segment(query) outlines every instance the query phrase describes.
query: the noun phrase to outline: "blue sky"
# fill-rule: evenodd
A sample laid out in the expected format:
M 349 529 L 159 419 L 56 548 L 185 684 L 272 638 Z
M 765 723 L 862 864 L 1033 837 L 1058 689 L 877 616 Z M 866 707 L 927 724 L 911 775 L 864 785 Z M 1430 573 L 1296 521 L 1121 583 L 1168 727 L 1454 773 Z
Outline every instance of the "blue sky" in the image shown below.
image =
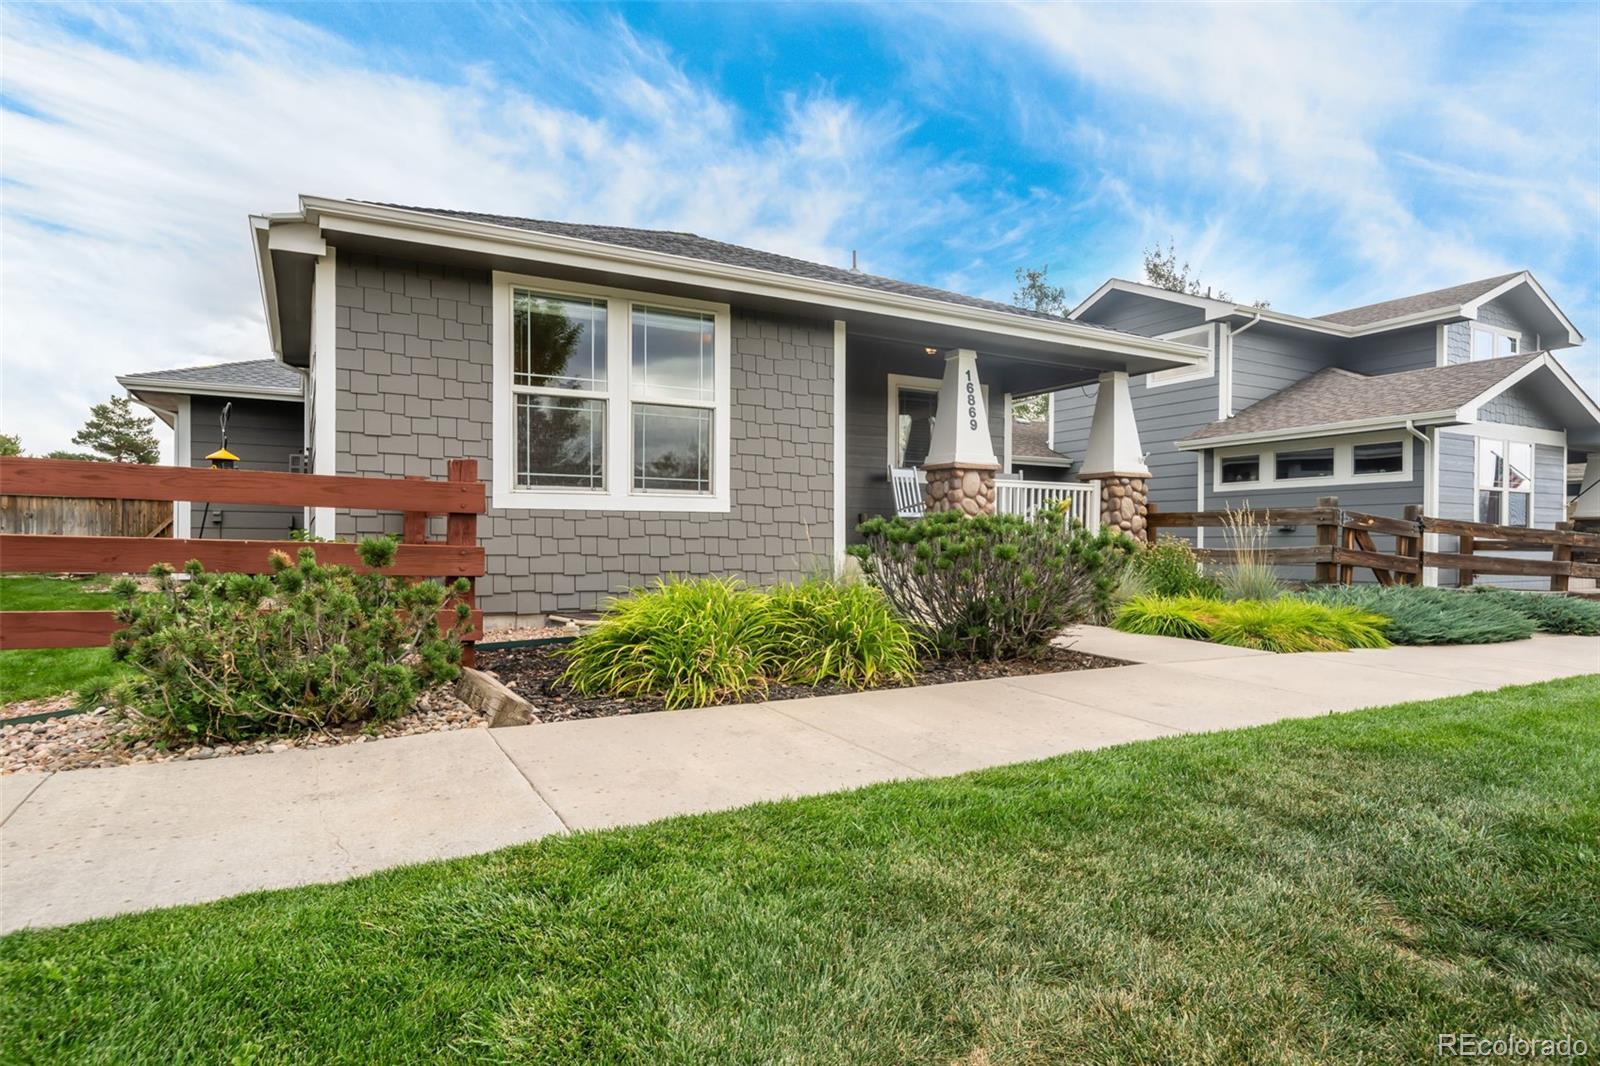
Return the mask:
M 37 450 L 64 446 L 90 401 L 112 392 L 115 373 L 264 355 L 265 341 L 244 218 L 251 212 L 290 210 L 298 192 L 680 229 L 844 265 L 854 248 L 867 270 L 1008 299 L 1016 266 L 1041 264 L 1078 299 L 1109 276 L 1137 276 L 1141 249 L 1169 238 L 1210 284 L 1290 312 L 1312 314 L 1529 267 L 1589 338 L 1600 329 L 1600 5 L 890 5 L 296 6 L 7 6 L 0 22 L 0 270 L 0 426 Z M 1564 356 L 1589 389 L 1600 394 L 1600 357 L 1594 343 Z

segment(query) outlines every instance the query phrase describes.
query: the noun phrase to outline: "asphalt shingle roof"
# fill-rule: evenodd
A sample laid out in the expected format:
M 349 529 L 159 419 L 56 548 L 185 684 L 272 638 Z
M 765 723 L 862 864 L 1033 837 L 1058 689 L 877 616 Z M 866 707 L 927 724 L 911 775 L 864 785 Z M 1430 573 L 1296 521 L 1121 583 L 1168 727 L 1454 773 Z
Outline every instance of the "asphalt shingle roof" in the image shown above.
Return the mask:
M 798 277 L 847 284 L 860 288 L 997 311 L 1023 317 L 1061 321 L 1061 317 L 995 301 L 854 270 L 831 266 L 719 241 L 688 232 L 585 224 L 379 202 L 378 206 L 574 238 Z M 1118 334 L 1124 332 L 1081 322 L 1076 324 Z
M 273 359 L 262 359 L 132 374 L 127 377 L 173 385 L 174 391 L 182 391 L 184 386 L 224 389 L 230 387 L 243 387 L 261 389 L 275 389 L 300 393 L 303 389 L 303 375 Z
M 1067 460 L 1071 457 L 1065 453 L 1051 449 L 1048 444 L 1048 425 L 1044 422 L 1030 422 L 1013 419 L 1011 428 L 1012 438 L 1012 454 L 1015 459 L 1042 458 L 1061 460 Z
M 1318 316 L 1317 320 L 1348 326 L 1362 326 L 1411 314 L 1459 306 L 1518 276 L 1520 271 L 1503 275 Z
M 1196 440 L 1306 428 L 1369 419 L 1406 416 L 1458 408 L 1542 354 L 1537 352 L 1502 358 L 1381 375 L 1364 375 L 1337 368 L 1324 369 L 1254 404 L 1230 418 L 1211 423 L 1187 439 Z

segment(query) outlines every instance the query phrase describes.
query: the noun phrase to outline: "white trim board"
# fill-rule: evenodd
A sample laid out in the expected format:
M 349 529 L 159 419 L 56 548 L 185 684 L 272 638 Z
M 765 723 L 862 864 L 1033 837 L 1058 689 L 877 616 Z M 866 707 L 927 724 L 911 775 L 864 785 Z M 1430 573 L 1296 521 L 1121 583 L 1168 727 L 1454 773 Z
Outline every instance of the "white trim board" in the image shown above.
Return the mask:
M 328 247 L 315 264 L 312 309 L 312 372 L 307 381 L 308 395 L 313 403 L 312 440 L 313 474 L 337 474 L 337 424 L 338 402 L 337 377 L 337 256 L 335 247 Z M 317 536 L 333 538 L 337 535 L 336 508 L 318 507 L 312 511 L 312 531 Z
M 1349 435 L 1344 437 L 1279 442 L 1274 446 L 1239 446 L 1214 450 L 1212 454 L 1212 493 L 1219 495 L 1230 495 L 1248 491 L 1286 489 L 1314 489 L 1324 487 L 1359 487 L 1368 485 L 1406 483 L 1414 480 L 1412 435 L 1404 430 Z M 1328 477 L 1277 479 L 1274 468 L 1277 455 L 1281 452 L 1329 450 L 1333 451 L 1333 475 Z M 1402 468 L 1398 472 L 1358 475 L 1353 472 L 1354 449 L 1358 444 L 1401 443 Z M 1252 456 L 1258 458 L 1258 480 L 1250 482 L 1222 482 L 1222 467 L 1225 460 Z
M 188 396 L 179 396 L 174 428 L 174 466 L 187 467 L 192 466 L 192 404 Z M 173 501 L 173 538 L 192 538 L 192 501 Z
M 631 514 L 678 512 L 728 513 L 731 507 L 731 311 L 728 305 L 500 271 L 492 274 L 492 505 L 498 509 L 536 511 L 582 510 Z M 512 289 L 531 288 L 550 294 L 607 299 L 607 384 L 601 397 L 606 403 L 604 454 L 606 488 L 602 490 L 520 488 L 515 485 L 513 454 L 515 443 L 514 391 L 512 377 Z M 640 492 L 632 487 L 632 402 L 653 402 L 631 392 L 631 312 L 635 305 L 705 312 L 715 316 L 711 493 Z M 576 397 L 596 394 L 573 392 Z
M 1144 386 L 1149 390 L 1173 385 L 1210 379 L 1217 374 L 1217 352 L 1218 342 L 1217 331 L 1213 323 L 1208 322 L 1201 325 L 1163 333 L 1157 335 L 1160 339 L 1178 341 L 1182 338 L 1204 335 L 1204 345 L 1193 345 L 1206 353 L 1204 362 L 1193 366 L 1153 372 L 1143 375 Z
M 841 319 L 833 322 L 834 349 L 833 358 L 832 464 L 834 564 L 836 574 L 843 575 L 846 557 L 845 550 L 847 535 L 846 433 L 847 397 L 846 379 L 847 369 L 847 323 Z

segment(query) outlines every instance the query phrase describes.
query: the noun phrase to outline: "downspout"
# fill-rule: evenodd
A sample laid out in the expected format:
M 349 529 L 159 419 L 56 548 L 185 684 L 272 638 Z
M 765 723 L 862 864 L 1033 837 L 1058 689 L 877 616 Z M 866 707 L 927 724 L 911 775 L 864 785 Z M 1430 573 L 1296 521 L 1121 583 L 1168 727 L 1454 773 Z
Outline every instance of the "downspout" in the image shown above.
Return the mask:
M 1220 411 L 1220 416 L 1226 418 L 1232 417 L 1234 413 L 1233 404 L 1233 375 L 1234 371 L 1233 348 L 1233 338 L 1257 325 L 1263 318 L 1259 311 L 1254 314 L 1252 319 L 1237 329 L 1229 328 L 1226 376 L 1226 405 L 1219 405 L 1225 409 Z M 1221 395 L 1223 385 L 1221 369 L 1219 365 L 1219 398 Z
M 1404 426 L 1408 433 L 1423 443 L 1423 498 L 1421 502 L 1425 516 L 1429 497 L 1428 484 L 1433 475 L 1434 470 L 1431 451 L 1434 445 L 1429 436 L 1417 429 L 1412 419 L 1406 419 Z M 1434 551 L 1437 547 L 1435 534 L 1422 534 L 1422 550 L 1427 551 Z M 1418 574 L 1419 584 L 1427 584 L 1426 570 Z

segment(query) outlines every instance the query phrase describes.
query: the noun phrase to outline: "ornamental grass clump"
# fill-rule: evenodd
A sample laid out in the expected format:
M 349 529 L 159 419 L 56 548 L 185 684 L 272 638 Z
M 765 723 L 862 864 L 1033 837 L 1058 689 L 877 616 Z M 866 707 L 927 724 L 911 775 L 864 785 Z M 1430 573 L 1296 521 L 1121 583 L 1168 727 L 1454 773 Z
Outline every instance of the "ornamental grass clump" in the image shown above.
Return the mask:
M 1389 646 L 1384 634 L 1385 617 L 1353 606 L 1319 604 L 1288 597 L 1267 601 L 1219 601 L 1196 597 L 1141 597 L 1127 603 L 1113 620 L 1113 627 L 1125 632 L 1184 638 L 1281 653 L 1333 651 Z
M 940 656 L 995 660 L 1038 655 L 1067 626 L 1108 613 L 1121 569 L 1137 547 L 1131 537 L 1105 530 L 1093 535 L 1071 524 L 1063 509 L 1046 507 L 1030 520 L 1016 515 L 965 516 L 957 512 L 936 512 L 919 519 L 872 518 L 858 526 L 865 543 L 850 547 L 868 581 L 883 591 L 892 607 L 917 630 Z
M 703 706 L 763 694 L 776 665 L 776 632 L 766 596 L 733 578 L 670 578 L 658 580 L 654 585 L 608 601 L 598 624 L 583 633 L 564 651 L 570 660 L 561 678 L 582 696 L 661 697 L 668 709 Z
M 392 719 L 408 710 L 424 688 L 454 679 L 460 670 L 461 638 L 469 626 L 470 607 L 457 601 L 454 624 L 442 630 L 437 619 L 449 592 L 436 581 L 413 582 L 381 573 L 394 560 L 396 541 L 374 537 L 357 545 L 361 560 L 373 571 L 358 573 L 345 566 L 319 564 L 312 548 L 301 549 L 295 562 L 282 552 L 272 553 L 270 574 L 208 574 L 196 560 L 187 563 L 183 581 L 166 564 L 151 568 L 156 590 L 144 593 L 127 577 L 112 586 L 121 603 L 115 614 L 124 628 L 112 637 L 112 656 L 132 669 L 115 691 L 116 701 L 168 739 L 210 742 L 303 732 Z M 470 588 L 463 578 L 454 589 L 463 595 Z
M 1223 597 L 1229 600 L 1247 600 L 1268 601 L 1276 599 L 1282 592 L 1282 585 L 1270 560 L 1268 543 L 1271 532 L 1264 517 L 1258 517 L 1248 506 L 1237 510 L 1230 508 L 1226 511 L 1223 525 L 1224 535 L 1234 554 L 1232 563 L 1221 570 L 1217 578 Z
M 1533 620 L 1497 601 L 1495 597 L 1463 591 L 1406 585 L 1366 586 L 1320 586 L 1297 594 L 1304 601 L 1327 605 L 1347 605 L 1386 617 L 1390 621 L 1383 631 L 1390 643 L 1404 645 L 1442 645 L 1491 643 L 1527 639 L 1536 630 Z
M 920 667 L 922 642 L 906 623 L 897 616 L 880 590 L 867 584 L 815 579 L 773 589 L 768 595 L 778 677 L 781 681 L 814 686 L 828 682 L 859 689 L 885 681 L 908 681 Z

